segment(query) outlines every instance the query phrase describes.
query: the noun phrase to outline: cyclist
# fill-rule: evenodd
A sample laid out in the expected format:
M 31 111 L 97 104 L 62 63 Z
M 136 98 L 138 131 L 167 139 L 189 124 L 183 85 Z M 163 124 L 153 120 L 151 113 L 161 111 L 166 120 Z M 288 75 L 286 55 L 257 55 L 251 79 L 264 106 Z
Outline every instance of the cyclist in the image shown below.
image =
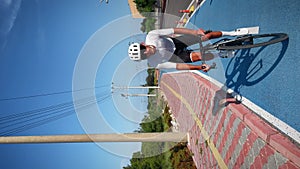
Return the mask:
M 183 28 L 169 28 L 167 29 L 161 29 L 150 31 L 147 35 L 144 43 L 134 43 L 129 46 L 128 53 L 131 60 L 138 61 L 148 59 L 148 62 L 151 67 L 155 67 L 157 69 L 169 69 L 174 68 L 178 70 L 201 70 L 207 72 L 210 68 L 210 66 L 206 64 L 198 65 L 186 64 L 202 60 L 201 52 L 194 52 L 186 48 L 189 46 L 199 43 L 200 37 L 202 41 L 205 41 L 214 38 L 218 38 L 222 36 L 234 36 L 247 33 L 247 30 L 241 29 L 242 30 L 228 32 L 222 31 L 206 31 L 202 29 L 195 30 L 191 29 Z M 209 60 L 214 58 L 214 54 L 210 53 L 205 54 L 205 59 Z M 179 36 L 171 36 L 175 34 L 183 34 Z

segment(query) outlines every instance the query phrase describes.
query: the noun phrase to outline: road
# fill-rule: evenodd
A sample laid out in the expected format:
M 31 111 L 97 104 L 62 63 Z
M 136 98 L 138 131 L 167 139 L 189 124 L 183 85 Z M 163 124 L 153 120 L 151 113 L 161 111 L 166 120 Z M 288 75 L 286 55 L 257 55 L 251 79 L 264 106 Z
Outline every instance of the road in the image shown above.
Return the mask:
M 177 25 L 176 21 L 179 21 L 181 17 L 184 14 L 177 12 L 182 9 L 187 9 L 190 4 L 191 4 L 192 0 L 165 0 L 165 8 L 164 19 L 162 19 L 162 22 L 161 27 L 163 28 L 167 28 L 174 27 Z

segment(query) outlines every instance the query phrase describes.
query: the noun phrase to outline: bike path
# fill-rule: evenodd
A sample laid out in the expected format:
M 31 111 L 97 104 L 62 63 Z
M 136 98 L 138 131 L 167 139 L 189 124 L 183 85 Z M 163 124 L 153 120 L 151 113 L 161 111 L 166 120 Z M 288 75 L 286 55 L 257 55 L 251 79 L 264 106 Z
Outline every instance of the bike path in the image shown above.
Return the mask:
M 299 58 L 300 52 L 298 43 L 300 38 L 299 33 L 300 24 L 299 20 L 300 12 L 298 8 L 300 5 L 300 0 L 276 0 L 278 1 L 266 0 L 262 1 L 258 0 L 249 1 L 231 0 L 224 1 L 210 0 L 206 0 L 199 10 L 195 11 L 192 18 L 190 19 L 190 23 L 194 24 L 198 27 L 215 30 L 231 30 L 242 27 L 260 26 L 260 33 L 268 33 L 283 32 L 289 34 L 289 40 L 282 43 L 269 46 L 241 51 L 237 52 L 236 57 L 231 59 L 223 59 L 217 60 L 218 66 L 218 70 L 213 70 L 208 74 L 247 98 L 273 115 L 286 123 L 298 131 L 300 131 L 300 125 L 299 121 L 300 117 L 299 108 L 300 108 L 299 81 L 300 76 L 299 71 Z
M 206 0 L 200 10 L 195 12 L 190 22 L 205 29 L 222 30 L 230 30 L 241 27 L 260 26 L 260 33 L 287 32 L 290 37 L 289 41 L 266 47 L 239 51 L 236 58 L 215 60 L 218 64 L 218 69 L 211 71 L 208 75 L 223 83 L 217 87 L 212 83 L 202 79 L 202 74 L 195 76 L 188 73 L 163 74 L 160 85 L 167 98 L 172 111 L 179 125 L 179 130 L 189 132 L 189 147 L 193 154 L 194 160 L 198 168 L 245 168 L 249 167 L 260 168 L 264 167 L 271 168 L 299 168 L 300 155 L 299 144 L 289 141 L 289 138 L 257 115 L 263 112 L 268 115 L 269 112 L 295 129 L 299 131 L 298 116 L 298 103 L 299 97 L 297 87 L 299 86 L 297 65 L 299 61 L 294 59 L 299 53 L 297 46 L 299 24 L 296 19 L 299 13 L 296 9 L 300 2 L 293 1 L 263 2 L 256 1 L 252 2 L 231 1 L 221 2 L 213 0 Z M 213 113 L 216 106 L 215 97 L 219 95 L 219 89 L 227 86 L 244 96 L 243 104 L 230 104 L 217 112 Z M 294 131 L 294 138 L 299 138 L 299 132 Z M 236 15 L 237 12 L 244 16 Z M 273 20 L 271 25 L 268 20 Z M 252 104 L 255 108 L 250 108 Z M 266 116 L 265 119 L 271 119 Z

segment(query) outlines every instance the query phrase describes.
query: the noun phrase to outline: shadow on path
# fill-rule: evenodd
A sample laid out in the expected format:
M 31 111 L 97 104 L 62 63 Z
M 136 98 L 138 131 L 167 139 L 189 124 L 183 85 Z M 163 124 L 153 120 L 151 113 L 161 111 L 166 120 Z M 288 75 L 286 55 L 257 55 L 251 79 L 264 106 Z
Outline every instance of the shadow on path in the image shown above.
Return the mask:
M 258 83 L 264 79 L 272 72 L 282 59 L 288 47 L 289 39 L 281 42 L 282 46 L 281 50 L 277 50 L 280 51 L 277 57 L 276 52 L 270 51 L 270 53 L 268 54 L 262 52 L 269 46 L 264 46 L 259 48 L 252 53 L 253 49 L 245 49 L 240 51 L 240 55 L 232 58 L 226 69 L 225 75 L 226 81 L 225 85 L 229 88 L 233 89 L 235 92 L 240 93 L 240 88 L 243 86 L 252 86 Z M 270 59 L 272 62 L 271 64 Z
M 235 91 L 238 95 L 242 97 L 240 90 L 243 86 L 252 86 L 260 82 L 268 76 L 276 67 L 282 59 L 287 49 L 289 42 L 289 38 L 279 43 L 282 47 L 278 49 L 278 45 L 273 46 L 273 48 L 267 48 L 273 45 L 268 46 L 264 46 L 259 48 L 253 49 L 248 49 L 240 50 L 238 55 L 231 59 L 226 69 L 225 75 L 226 81 L 224 85 L 220 90 L 216 92 L 213 102 L 213 115 L 216 115 L 221 109 L 225 107 L 230 103 L 240 103 L 239 100 L 233 101 L 234 96 L 227 93 L 225 89 L 229 88 Z M 280 51 L 277 54 L 274 50 Z

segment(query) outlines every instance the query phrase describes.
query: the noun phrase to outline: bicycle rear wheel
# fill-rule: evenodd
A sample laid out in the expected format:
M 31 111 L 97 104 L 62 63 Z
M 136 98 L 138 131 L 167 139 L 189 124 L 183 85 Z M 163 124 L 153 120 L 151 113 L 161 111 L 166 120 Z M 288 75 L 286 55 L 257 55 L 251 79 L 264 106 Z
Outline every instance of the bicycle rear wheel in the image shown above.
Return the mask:
M 274 33 L 272 34 L 266 34 L 252 35 L 248 35 L 236 38 L 237 39 L 227 41 L 222 43 L 218 47 L 219 50 L 232 50 L 243 49 L 259 47 L 268 45 L 280 42 L 286 40 L 288 37 L 288 35 L 284 33 Z

